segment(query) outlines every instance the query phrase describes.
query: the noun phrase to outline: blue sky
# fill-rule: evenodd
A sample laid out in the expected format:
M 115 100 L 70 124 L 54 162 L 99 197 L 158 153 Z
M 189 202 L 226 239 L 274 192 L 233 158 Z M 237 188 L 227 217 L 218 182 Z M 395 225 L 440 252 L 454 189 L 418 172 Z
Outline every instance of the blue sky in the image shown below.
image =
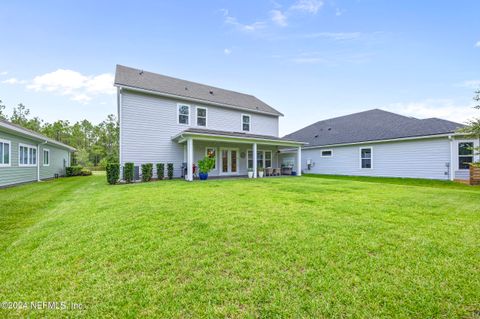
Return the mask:
M 416 117 L 441 117 L 461 122 L 479 113 L 471 109 L 473 90 L 480 85 L 480 1 L 351 1 L 307 0 L 267 1 L 139 1 L 131 2 L 81 1 L 10 1 L 1 3 L 0 20 L 2 47 L 0 54 L 0 97 L 9 108 L 21 102 L 27 105 L 35 115 L 50 121 L 65 119 L 74 121 L 86 118 L 97 123 L 116 110 L 114 91 L 111 84 L 116 63 L 255 95 L 285 114 L 281 121 L 281 135 L 285 134 L 322 119 L 374 108 L 380 108 Z

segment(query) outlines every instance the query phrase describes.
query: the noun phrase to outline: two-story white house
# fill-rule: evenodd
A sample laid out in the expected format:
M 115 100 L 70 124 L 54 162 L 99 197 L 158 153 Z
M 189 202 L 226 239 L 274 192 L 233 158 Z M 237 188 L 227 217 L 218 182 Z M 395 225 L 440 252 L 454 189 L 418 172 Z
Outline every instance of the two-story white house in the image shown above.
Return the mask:
M 215 169 L 208 175 L 215 176 L 224 176 L 247 175 L 248 170 L 252 170 L 255 178 L 260 168 L 280 168 L 279 150 L 286 147 L 296 149 L 296 166 L 301 168 L 301 147 L 303 143 L 290 139 L 279 137 L 279 117 L 284 115 L 255 97 L 250 95 L 183 80 L 128 67 L 117 65 L 115 83 L 118 90 L 118 111 L 120 130 L 120 166 L 132 161 L 136 167 L 146 163 L 174 163 L 174 177 L 183 177 L 187 180 L 192 181 L 194 176 L 193 166 L 206 155 L 213 155 L 216 159 Z

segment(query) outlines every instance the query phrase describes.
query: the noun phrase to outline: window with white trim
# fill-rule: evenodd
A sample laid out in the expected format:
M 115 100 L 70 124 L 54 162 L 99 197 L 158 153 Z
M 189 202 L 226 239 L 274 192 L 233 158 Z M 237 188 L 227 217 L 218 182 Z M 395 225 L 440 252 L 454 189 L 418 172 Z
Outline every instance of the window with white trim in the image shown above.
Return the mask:
M 249 115 L 242 114 L 242 131 L 250 131 L 251 121 L 251 116 Z
M 206 127 L 207 125 L 207 108 L 203 107 L 196 107 L 197 125 L 198 126 Z
M 11 150 L 11 142 L 6 140 L 0 140 L 0 166 L 10 166 Z
M 459 142 L 458 145 L 458 156 L 459 154 L 458 161 L 459 165 L 458 169 L 462 170 L 469 169 L 469 163 L 473 163 L 474 151 L 474 143 L 472 142 Z
M 216 148 L 212 147 L 207 147 L 206 150 L 206 156 L 215 158 L 215 162 L 213 168 L 211 169 L 216 169 L 216 161 L 217 163 L 216 154 Z
M 258 150 L 257 153 L 257 169 L 264 168 L 270 168 L 272 167 L 273 159 L 273 155 L 272 151 Z M 249 150 L 247 152 L 247 169 L 252 169 L 253 167 L 253 151 Z
M 372 168 L 372 148 L 361 148 L 360 151 L 361 168 L 368 168 L 368 169 Z
M 332 157 L 333 155 L 333 151 L 331 150 L 322 150 L 321 153 L 321 157 Z
M 48 149 L 44 149 L 43 152 L 43 166 L 49 166 L 50 162 L 50 150 Z
M 178 104 L 178 123 L 180 124 L 189 125 L 190 111 L 190 106 L 185 104 Z
M 19 147 L 19 166 L 35 166 L 37 163 L 37 151 L 36 147 L 22 144 L 20 144 Z

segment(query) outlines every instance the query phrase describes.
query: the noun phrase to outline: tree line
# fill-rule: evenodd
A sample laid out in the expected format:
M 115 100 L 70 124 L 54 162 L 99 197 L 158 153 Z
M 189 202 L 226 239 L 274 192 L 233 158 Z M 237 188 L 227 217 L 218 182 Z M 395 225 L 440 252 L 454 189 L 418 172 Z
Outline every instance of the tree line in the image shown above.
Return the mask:
M 67 120 L 60 120 L 50 123 L 45 121 L 38 117 L 31 116 L 30 111 L 26 106 L 20 103 L 17 107 L 14 107 L 10 116 L 5 112 L 6 107 L 0 99 L 0 119 L 6 120 L 26 128 L 73 147 L 77 149 L 72 158 L 72 165 L 80 165 L 86 167 L 99 167 L 104 168 L 108 162 L 118 162 L 119 144 L 119 126 L 116 116 L 112 114 L 108 115 L 106 119 L 100 123 L 96 125 L 86 119 L 72 123 Z

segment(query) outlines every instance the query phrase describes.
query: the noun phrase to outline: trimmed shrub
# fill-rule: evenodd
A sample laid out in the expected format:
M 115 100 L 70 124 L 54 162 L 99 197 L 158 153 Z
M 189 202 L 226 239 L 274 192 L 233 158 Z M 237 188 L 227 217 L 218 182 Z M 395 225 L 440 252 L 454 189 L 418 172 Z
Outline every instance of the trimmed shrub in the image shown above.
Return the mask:
M 147 182 L 151 180 L 153 173 L 153 164 L 151 163 L 141 164 L 142 176 L 142 180 L 143 182 Z
M 165 164 L 163 163 L 158 163 L 156 164 L 157 172 L 157 176 L 159 180 L 163 180 L 165 175 Z
M 167 166 L 167 174 L 169 179 L 172 179 L 173 178 L 173 174 L 174 168 L 173 163 L 168 163 Z
M 107 182 L 112 185 L 116 184 L 118 182 L 120 174 L 120 165 L 117 163 L 108 163 L 106 167 L 106 170 Z
M 92 175 L 92 171 L 88 169 L 84 168 L 81 171 L 81 176 L 88 176 Z
M 124 179 L 126 183 L 132 183 L 134 180 L 134 163 L 128 162 L 130 163 L 125 163 L 123 171 L 123 179 Z
M 75 166 L 71 166 L 66 168 L 66 176 L 69 177 L 76 176 L 80 176 L 81 174 L 82 168 L 83 170 L 82 166 L 78 166 L 79 165 Z

